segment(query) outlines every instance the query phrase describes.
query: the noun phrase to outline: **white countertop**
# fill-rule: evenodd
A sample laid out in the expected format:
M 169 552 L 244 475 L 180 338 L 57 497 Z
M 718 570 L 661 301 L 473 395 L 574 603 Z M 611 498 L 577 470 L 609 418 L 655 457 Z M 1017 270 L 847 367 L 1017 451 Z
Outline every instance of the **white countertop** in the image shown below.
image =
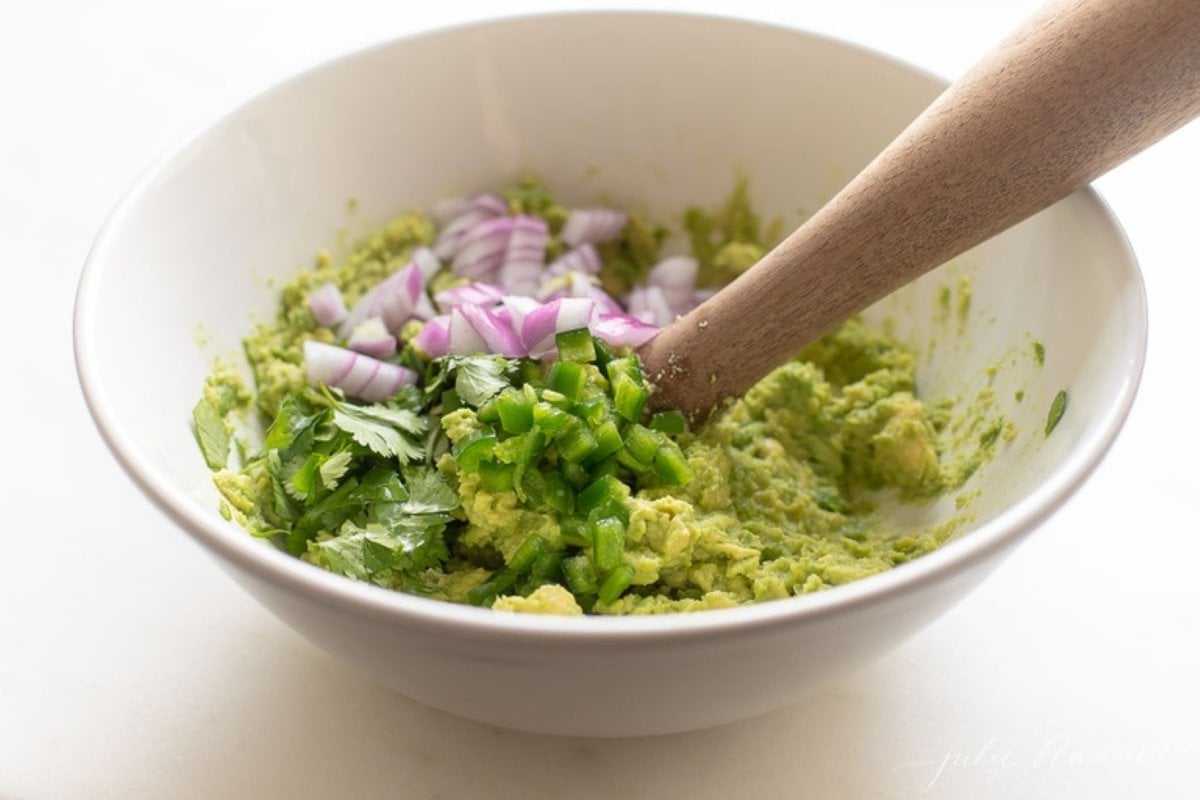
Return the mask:
M 1102 179 L 1097 185 L 1122 221 L 1144 268 L 1151 309 L 1150 352 L 1140 395 L 1121 438 L 1089 483 L 972 596 L 890 656 L 799 705 L 750 721 L 697 733 L 641 740 L 556 740 L 498 730 L 432 711 L 378 687 L 301 639 L 248 597 L 141 496 L 107 452 L 87 415 L 73 369 L 70 337 L 73 290 L 90 243 L 112 205 L 153 157 L 245 97 L 310 64 L 393 36 L 485 16 L 565 7 L 560 3 L 390 2 L 287 3 L 282 0 L 211 0 L 186 4 L 118 1 L 14 3 L 0 26 L 0 235 L 7 289 L 0 304 L 5 368 L 0 403 L 0 799 L 20 798 L 630 798 L 1194 798 L 1200 792 L 1200 459 L 1200 338 L 1197 329 L 1200 126 L 1193 124 Z M 657 8 L 707 10 L 781 22 L 864 44 L 954 78 L 1038 4 L 1035 0 L 978 3 L 847 0 L 822 3 L 656 3 Z

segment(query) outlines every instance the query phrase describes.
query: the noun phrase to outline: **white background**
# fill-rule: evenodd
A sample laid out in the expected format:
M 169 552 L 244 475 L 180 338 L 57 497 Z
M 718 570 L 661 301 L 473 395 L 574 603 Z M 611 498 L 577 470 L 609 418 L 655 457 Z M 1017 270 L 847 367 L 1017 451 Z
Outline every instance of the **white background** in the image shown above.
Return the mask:
M 249 599 L 138 493 L 103 447 L 82 403 L 71 360 L 71 302 L 83 259 L 107 211 L 153 157 L 251 94 L 313 63 L 398 35 L 486 16 L 568 7 L 554 3 L 219 0 L 183 3 L 115 1 L 6 4 L 0 24 L 0 333 L 0 798 L 490 798 L 1194 798 L 1200 792 L 1200 510 L 1200 352 L 1197 328 L 1200 126 L 1193 124 L 1102 179 L 1099 188 L 1125 226 L 1145 272 L 1151 310 L 1150 354 L 1140 395 L 1122 437 L 1086 487 L 968 600 L 885 659 L 796 706 L 755 720 L 692 734 L 641 740 L 568 740 L 512 733 L 453 718 L 380 689 L 302 640 Z M 774 21 L 859 42 L 953 79 L 1039 4 L 1034 0 L 963 2 L 742 2 L 657 3 Z

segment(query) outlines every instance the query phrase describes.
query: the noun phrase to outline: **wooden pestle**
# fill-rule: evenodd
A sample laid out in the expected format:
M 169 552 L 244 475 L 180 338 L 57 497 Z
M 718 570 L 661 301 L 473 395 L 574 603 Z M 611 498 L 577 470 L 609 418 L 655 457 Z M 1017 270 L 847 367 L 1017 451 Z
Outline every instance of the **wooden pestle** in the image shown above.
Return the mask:
M 648 376 L 657 386 L 650 403 L 655 409 L 680 408 L 692 419 L 702 418 L 723 399 L 741 395 L 774 368 L 844 320 L 927 271 L 1056 202 L 1200 114 L 1200 0 L 1056 0 L 1043 9 L 950 87 L 834 198 L 753 267 L 706 302 L 668 326 L 639 350 Z

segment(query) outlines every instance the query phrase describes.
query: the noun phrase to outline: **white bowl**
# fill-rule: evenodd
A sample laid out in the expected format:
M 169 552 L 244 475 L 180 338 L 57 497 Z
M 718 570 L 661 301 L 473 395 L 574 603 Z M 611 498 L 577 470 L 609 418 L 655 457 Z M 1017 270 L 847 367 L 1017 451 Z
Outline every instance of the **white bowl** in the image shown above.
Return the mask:
M 723 19 L 673 14 L 581 13 L 494 21 L 395 41 L 311 70 L 248 102 L 161 161 L 120 203 L 96 241 L 78 290 L 75 338 L 79 374 L 92 414 L 117 459 L 148 496 L 262 603 L 310 640 L 407 696 L 454 713 L 503 726 L 547 733 L 614 736 L 679 731 L 728 722 L 779 707 L 885 653 L 962 597 L 1081 484 L 1111 444 L 1132 402 L 1145 352 L 1146 312 L 1140 274 L 1119 227 L 1093 192 L 1080 192 L 871 309 L 919 347 L 924 394 L 973 393 L 986 379 L 985 366 L 998 362 L 996 393 L 1020 434 L 964 490 L 979 492 L 966 533 L 940 550 L 878 576 L 813 595 L 729 610 L 651 618 L 549 618 L 499 613 L 393 593 L 321 571 L 253 538 L 218 515 L 216 495 L 189 428 L 190 413 L 212 355 L 235 353 L 251 322 L 274 312 L 272 281 L 285 279 L 348 224 L 353 228 L 454 194 L 501 186 L 532 169 L 568 203 L 604 199 L 669 219 L 689 203 L 717 204 L 743 174 L 760 209 L 793 225 L 827 199 L 940 91 L 940 81 L 875 53 L 794 31 Z M 936 294 L 960 275 L 974 276 L 971 315 L 962 336 L 943 330 L 932 354 Z M 1060 387 L 1069 390 L 1070 407 L 1052 437 L 1042 435 L 1047 406 Z M 934 523 L 956 512 L 949 501 L 910 515 L 912 525 Z M 1043 368 L 1030 356 L 1033 338 L 1046 345 Z M 349 224 L 346 200 L 354 197 L 360 210 Z

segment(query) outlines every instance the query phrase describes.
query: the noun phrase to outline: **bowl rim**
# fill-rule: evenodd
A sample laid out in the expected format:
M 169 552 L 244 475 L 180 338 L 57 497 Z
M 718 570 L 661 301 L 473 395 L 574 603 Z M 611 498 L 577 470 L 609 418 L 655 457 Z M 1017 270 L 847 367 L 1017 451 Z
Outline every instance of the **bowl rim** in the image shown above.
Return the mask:
M 412 595 L 345 578 L 305 562 L 251 536 L 170 483 L 139 450 L 110 401 L 91 346 L 97 318 L 97 293 L 108 269 L 107 251 L 150 190 L 169 173 L 172 164 L 251 106 L 315 74 L 417 39 L 466 33 L 496 26 L 567 17 L 658 16 L 765 29 L 844 48 L 946 85 L 946 80 L 924 69 L 861 44 L 789 26 L 728 15 L 680 11 L 604 11 L 570 10 L 484 17 L 455 25 L 426 29 L 353 50 L 300 71 L 270 85 L 204 125 L 152 160 L 109 213 L 89 250 L 79 279 L 73 315 L 73 347 L 77 374 L 87 407 L 101 436 L 120 466 L 156 507 L 213 554 L 277 588 L 367 618 L 391 624 L 475 639 L 574 644 L 673 642 L 705 638 L 717 633 L 749 634 L 828 618 L 912 592 L 923 585 L 946 581 L 1021 539 L 1060 507 L 1087 480 L 1115 441 L 1135 398 L 1146 359 L 1148 324 L 1144 278 L 1128 238 L 1112 211 L 1096 190 L 1088 186 L 1068 198 L 1083 203 L 1110 227 L 1128 272 L 1117 302 L 1127 317 L 1126 343 L 1133 356 L 1117 393 L 1089 437 L 1081 440 L 1048 480 L 977 528 L 912 561 L 868 577 L 811 594 L 729 608 L 642 616 L 596 616 L 574 617 L 506 613 Z

